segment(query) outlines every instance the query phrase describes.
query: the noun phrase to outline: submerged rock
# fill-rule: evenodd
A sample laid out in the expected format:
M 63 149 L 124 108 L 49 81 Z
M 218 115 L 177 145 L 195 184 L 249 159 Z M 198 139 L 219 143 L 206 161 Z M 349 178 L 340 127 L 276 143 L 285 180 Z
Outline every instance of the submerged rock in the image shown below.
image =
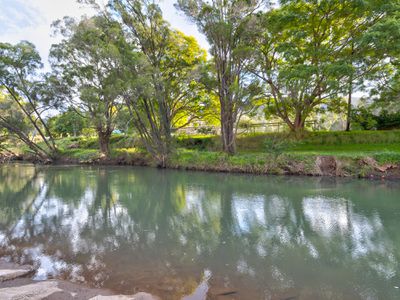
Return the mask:
M 91 300 L 159 300 L 159 298 L 147 293 L 141 292 L 131 296 L 123 295 L 103 296 L 96 296 L 90 299 Z

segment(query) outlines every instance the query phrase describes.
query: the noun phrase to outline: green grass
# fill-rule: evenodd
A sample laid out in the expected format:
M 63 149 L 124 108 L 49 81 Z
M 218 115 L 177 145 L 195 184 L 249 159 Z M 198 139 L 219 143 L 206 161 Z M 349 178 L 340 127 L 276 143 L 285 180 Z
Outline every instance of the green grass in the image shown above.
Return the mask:
M 353 144 L 331 145 L 314 145 L 300 144 L 295 146 L 289 151 L 294 152 L 299 152 L 322 153 L 361 153 L 365 153 L 382 152 L 380 151 L 389 152 L 387 151 L 394 152 L 400 152 L 400 144 Z
M 281 174 L 294 173 L 308 175 L 312 175 L 316 173 L 315 164 L 315 156 L 305 155 L 282 154 L 277 156 L 270 154 L 257 152 L 253 153 L 240 153 L 232 156 L 219 152 L 215 152 L 180 149 L 171 159 L 170 166 L 177 168 L 213 171 L 234 172 L 239 172 L 257 174 Z
M 265 140 L 270 139 L 284 139 L 290 141 L 294 151 L 320 151 L 318 150 L 327 151 L 331 150 L 337 152 L 350 150 L 351 152 L 358 151 L 381 151 L 386 147 L 388 151 L 398 151 L 398 148 L 391 146 L 395 144 L 400 144 L 400 130 L 394 130 L 392 131 L 362 131 L 340 132 L 309 132 L 301 139 L 295 139 L 292 135 L 285 133 L 262 133 L 238 136 L 237 141 L 237 148 L 238 152 L 265 152 Z M 213 151 L 218 151 L 221 147 L 220 137 L 215 136 L 194 135 L 196 136 L 181 136 L 177 137 L 176 147 L 180 148 Z M 348 148 L 345 145 L 353 145 Z M 367 145 L 371 145 L 369 149 Z
M 294 154 L 313 155 L 330 155 L 334 156 L 358 158 L 361 157 L 370 156 L 376 159 L 381 162 L 400 162 L 400 144 L 353 144 L 331 145 L 313 145 L 301 144 L 303 145 L 298 145 L 289 150 L 289 152 Z
M 96 149 L 83 149 L 77 148 L 79 149 L 73 149 L 63 150 L 62 152 L 62 156 L 79 160 L 80 161 L 87 161 L 95 159 L 99 157 L 100 155 L 100 151 Z
M 289 134 L 276 134 L 272 133 L 264 134 L 256 134 L 244 136 L 239 136 L 237 140 L 238 151 L 260 152 L 264 151 L 264 143 L 265 139 L 283 138 L 291 141 L 294 145 L 294 150 L 307 150 L 312 149 L 318 151 L 321 146 L 333 146 L 332 147 L 347 145 L 354 145 L 355 149 L 359 144 L 361 148 L 365 145 L 376 145 L 375 147 L 379 150 L 382 145 L 400 144 L 400 130 L 395 130 L 391 131 L 362 131 L 340 132 L 312 132 L 306 133 L 302 139 L 296 139 Z

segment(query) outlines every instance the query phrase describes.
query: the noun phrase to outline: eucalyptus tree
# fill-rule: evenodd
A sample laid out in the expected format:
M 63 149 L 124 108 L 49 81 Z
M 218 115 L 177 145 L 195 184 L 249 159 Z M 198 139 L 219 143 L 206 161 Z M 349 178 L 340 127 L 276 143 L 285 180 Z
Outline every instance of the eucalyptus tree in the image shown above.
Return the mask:
M 13 137 L 17 137 L 21 141 L 27 145 L 31 151 L 36 154 L 39 158 L 43 159 L 47 158 L 47 151 L 34 141 L 32 134 L 31 135 L 32 128 L 28 125 L 26 117 L 24 114 L 14 102 L 9 95 L 5 93 L 0 91 L 0 150 L 3 152 L 8 152 L 8 148 L 6 146 L 6 142 L 11 142 Z
M 343 39 L 347 40 L 346 51 L 343 49 L 344 55 L 347 59 L 351 71 L 348 76 L 347 81 L 347 110 L 346 131 L 350 131 L 350 126 L 352 107 L 352 95 L 354 91 L 354 86 L 362 89 L 365 82 L 373 78 L 377 79 L 376 75 L 380 76 L 387 68 L 387 62 L 385 62 L 385 56 L 376 48 L 366 42 L 368 36 L 378 28 L 385 27 L 385 31 L 389 32 L 393 30 L 393 24 L 388 28 L 388 20 L 392 20 L 397 17 L 398 18 L 400 7 L 400 1 L 396 0 L 391 1 L 379 0 L 368 0 L 366 1 L 343 1 L 338 3 L 345 9 L 342 10 L 344 14 L 338 18 L 339 23 L 343 30 Z M 395 43 L 391 43 L 391 49 L 395 48 Z M 392 36 L 390 40 L 395 41 Z
M 53 70 L 54 81 L 60 90 L 60 94 L 67 103 L 77 111 L 85 112 L 90 118 L 91 123 L 97 131 L 100 150 L 107 157 L 110 153 L 109 145 L 111 135 L 114 129 L 116 113 L 123 103 L 121 98 L 122 84 L 120 73 L 120 50 L 118 46 L 124 38 L 122 34 L 122 30 L 118 23 L 104 16 L 95 16 L 77 21 L 72 18 L 66 17 L 61 21 L 56 21 L 53 25 L 57 32 L 62 34 L 64 38 L 59 44 L 52 45 L 50 53 L 50 60 Z
M 249 43 L 248 36 L 251 31 L 255 29 L 253 26 L 253 17 L 256 11 L 260 9 L 265 1 L 257 0 L 214 0 L 210 1 L 202 0 L 178 0 L 177 7 L 187 15 L 198 27 L 201 32 L 205 34 L 211 47 L 210 51 L 214 62 L 216 75 L 217 89 L 220 105 L 221 136 L 222 140 L 223 150 L 228 153 L 232 154 L 236 151 L 235 142 L 235 129 L 244 106 L 250 104 L 253 97 L 252 92 L 255 89 L 248 89 L 248 85 L 253 81 L 247 76 L 246 67 L 249 60 Z
M 2 155 L 14 155 L 14 153 L 9 149 L 8 149 L 7 145 L 10 140 L 10 135 L 7 129 L 3 126 L 2 125 L 1 121 L 0 124 L 0 162 L 2 159 Z M 3 102 L 2 96 L 0 93 L 0 111 L 2 114 L 2 110 Z
M 48 125 L 50 129 L 54 135 L 60 137 L 73 136 L 75 137 L 81 134 L 83 130 L 86 125 L 86 118 L 83 118 L 81 112 L 75 110 L 70 107 L 65 111 L 61 112 L 55 116 L 48 119 Z
M 111 1 L 113 12 L 124 26 L 127 43 L 120 48 L 127 49 L 122 57 L 126 78 L 125 83 L 124 98 L 132 117 L 135 127 L 140 134 L 147 149 L 156 159 L 160 166 L 165 166 L 169 155 L 172 150 L 172 131 L 177 128 L 185 126 L 198 117 L 203 108 L 207 104 L 208 98 L 200 81 L 202 67 L 206 60 L 206 52 L 201 49 L 196 40 L 170 28 L 169 24 L 164 20 L 159 6 L 152 1 L 138 0 L 123 1 L 115 0 Z
M 376 88 L 372 91 L 372 95 L 374 99 L 374 103 L 372 105 L 373 108 L 381 109 L 387 112 L 395 113 L 400 111 L 400 61 L 398 60 L 392 62 L 390 66 L 381 74 L 382 76 Z
M 349 95 L 347 106 L 351 107 L 351 98 L 354 83 L 360 84 L 366 79 L 366 74 L 375 72 L 378 64 L 378 60 L 366 60 L 371 51 L 360 41 L 368 28 L 385 17 L 386 6 L 377 4 L 382 1 L 352 1 L 326 0 L 318 1 L 306 0 L 296 1 L 288 0 L 282 2 L 280 6 L 258 16 L 260 33 L 254 37 L 255 58 L 251 69 L 266 85 L 267 111 L 285 121 L 291 130 L 297 132 L 304 129 L 306 119 L 318 108 L 327 107 L 340 100 L 345 94 Z
M 0 125 L 28 146 L 33 153 L 41 159 L 55 159 L 58 153 L 54 138 L 48 127 L 44 116 L 46 111 L 52 108 L 54 104 L 54 96 L 51 91 L 47 86 L 48 82 L 48 77 L 44 73 L 39 71 L 43 68 L 40 56 L 34 45 L 27 41 L 23 41 L 14 45 L 7 43 L 0 43 L 0 91 L 5 97 L 1 103 Z M 34 139 L 35 135 L 39 135 L 40 139 Z M 44 145 L 39 144 L 42 140 Z
M 385 18 L 375 24 L 366 32 L 361 41 L 370 51 L 374 57 L 380 59 L 383 66 L 378 72 L 373 74 L 369 79 L 376 84 L 371 93 L 373 97 L 376 101 L 376 105 L 388 111 L 400 111 L 400 0 L 394 0 L 386 3 Z

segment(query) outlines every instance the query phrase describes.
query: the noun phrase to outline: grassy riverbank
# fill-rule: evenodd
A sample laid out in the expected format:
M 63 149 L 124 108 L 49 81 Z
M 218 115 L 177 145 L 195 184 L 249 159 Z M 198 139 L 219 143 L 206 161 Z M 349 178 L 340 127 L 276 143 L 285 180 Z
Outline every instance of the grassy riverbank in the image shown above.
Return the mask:
M 168 164 L 170 168 L 227 172 L 239 172 L 261 174 L 281 174 L 346 176 L 369 177 L 399 177 L 400 153 L 400 131 L 356 131 L 352 132 L 312 132 L 299 139 L 283 134 L 256 134 L 239 136 L 237 142 L 238 154 L 230 156 L 220 152 L 220 142 L 218 136 L 181 136 L 176 139 L 175 147 L 176 151 L 171 157 Z M 90 164 L 154 165 L 152 159 L 142 148 L 139 140 L 130 136 L 114 135 L 111 140 L 111 155 L 109 159 L 104 159 L 97 148 L 97 139 L 81 137 L 60 139 L 57 143 L 61 153 L 61 161 L 66 162 Z M 26 152 L 22 151 L 22 155 L 26 156 Z

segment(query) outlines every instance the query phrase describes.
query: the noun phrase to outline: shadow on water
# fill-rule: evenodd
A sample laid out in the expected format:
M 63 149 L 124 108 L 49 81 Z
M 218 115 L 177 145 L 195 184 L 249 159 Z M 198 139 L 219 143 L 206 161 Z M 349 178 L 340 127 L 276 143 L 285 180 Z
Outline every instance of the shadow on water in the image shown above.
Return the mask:
M 55 277 L 112 289 L 117 292 L 129 294 L 139 291 L 151 292 L 165 299 L 399 299 L 399 282 L 400 236 L 397 228 L 400 212 L 400 184 L 395 182 L 380 182 L 326 178 L 273 177 L 184 172 L 143 168 L 121 168 L 9 165 L 0 167 L 0 254 L 20 263 L 33 262 L 39 267 L 35 278 L 40 279 Z

